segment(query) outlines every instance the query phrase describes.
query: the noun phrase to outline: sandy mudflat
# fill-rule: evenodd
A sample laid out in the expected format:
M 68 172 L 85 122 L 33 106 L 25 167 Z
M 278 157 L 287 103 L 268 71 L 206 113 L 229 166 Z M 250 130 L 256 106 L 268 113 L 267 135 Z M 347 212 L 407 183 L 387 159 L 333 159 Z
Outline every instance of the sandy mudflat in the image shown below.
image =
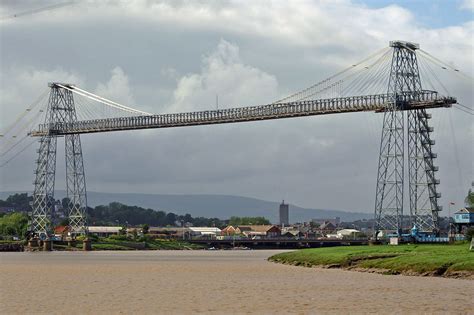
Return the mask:
M 267 262 L 266 258 L 278 251 L 131 251 L 127 252 L 100 252 L 0 253 L 0 314 L 157 314 L 188 314 L 192 313 L 215 314 L 280 314 L 295 313 L 299 314 L 380 313 L 411 313 L 426 314 L 439 313 L 474 314 L 474 281 L 466 280 L 424 277 L 390 276 L 349 271 L 298 267 Z

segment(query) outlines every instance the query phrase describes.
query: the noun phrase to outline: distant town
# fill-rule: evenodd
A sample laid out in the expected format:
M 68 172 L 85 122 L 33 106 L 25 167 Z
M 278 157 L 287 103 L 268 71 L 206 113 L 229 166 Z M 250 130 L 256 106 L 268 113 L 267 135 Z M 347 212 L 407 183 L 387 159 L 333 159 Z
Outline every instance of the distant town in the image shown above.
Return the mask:
M 374 219 L 364 219 L 347 222 L 343 221 L 339 217 L 325 218 L 315 218 L 308 222 L 290 223 L 291 215 L 291 206 L 283 200 L 278 209 L 273 210 L 278 212 L 279 222 L 274 224 L 264 217 L 238 217 L 234 216 L 226 220 L 215 218 L 193 217 L 189 214 L 179 215 L 171 212 L 157 211 L 134 206 L 130 206 L 115 202 L 88 209 L 89 224 L 88 233 L 89 237 L 106 238 L 115 238 L 125 240 L 136 240 L 146 235 L 147 239 L 177 240 L 212 245 L 218 244 L 235 246 L 257 244 L 265 239 L 267 248 L 270 240 L 274 240 L 272 246 L 288 245 L 288 241 L 293 241 L 294 247 L 312 246 L 304 240 L 335 241 L 366 241 L 373 236 Z M 28 224 L 28 215 L 30 211 L 31 196 L 24 194 L 12 194 L 5 200 L 0 200 L 0 232 L 3 239 L 19 240 L 27 238 Z M 457 239 L 462 239 L 464 234 L 474 223 L 474 207 L 463 207 L 454 212 L 453 218 L 442 217 L 440 222 L 441 236 L 450 234 Z M 65 205 L 69 202 L 65 199 L 55 201 L 54 211 L 52 217 L 52 241 L 66 241 L 72 238 L 71 232 L 69 227 Z M 409 229 L 410 225 L 409 216 L 406 215 L 404 225 Z

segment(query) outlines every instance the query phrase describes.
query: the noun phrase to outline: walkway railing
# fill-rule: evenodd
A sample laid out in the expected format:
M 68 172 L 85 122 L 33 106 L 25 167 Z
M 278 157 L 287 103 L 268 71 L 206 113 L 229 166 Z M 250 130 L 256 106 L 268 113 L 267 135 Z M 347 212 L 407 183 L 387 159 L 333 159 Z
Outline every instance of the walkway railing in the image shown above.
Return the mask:
M 102 132 L 113 131 L 190 126 L 254 121 L 329 114 L 336 113 L 368 111 L 383 112 L 391 108 L 394 97 L 390 94 L 371 95 L 301 101 L 225 109 L 179 113 L 113 118 L 80 121 L 69 123 L 53 123 L 40 125 L 39 129 L 31 132 L 30 136 L 59 135 Z M 451 97 L 439 97 L 436 91 L 424 91 L 416 95 L 411 94 L 397 94 L 397 107 L 401 110 L 407 110 L 421 108 L 449 107 L 457 100 Z

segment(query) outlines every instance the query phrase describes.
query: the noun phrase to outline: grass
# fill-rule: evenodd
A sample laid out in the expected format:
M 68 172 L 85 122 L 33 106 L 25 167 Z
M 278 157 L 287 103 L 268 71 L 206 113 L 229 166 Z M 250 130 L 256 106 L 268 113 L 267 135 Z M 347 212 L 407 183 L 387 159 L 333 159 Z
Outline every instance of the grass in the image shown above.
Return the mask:
M 125 241 L 112 239 L 108 238 L 104 238 L 97 241 L 92 241 L 92 250 L 136 250 L 136 248 L 132 246 L 134 243 L 141 244 L 145 243 L 145 249 L 152 250 L 175 250 L 198 249 L 202 249 L 203 247 L 199 245 L 189 243 L 176 240 L 166 240 L 160 239 L 152 240 L 148 240 L 145 242 L 136 242 L 129 239 Z M 75 245 L 82 248 L 82 243 Z
M 206 248 L 201 245 L 193 244 L 179 240 L 157 239 L 146 239 L 145 241 L 141 241 L 125 238 L 124 240 L 111 238 L 92 239 L 92 250 L 165 250 L 180 250 L 201 249 Z M 82 241 L 78 240 L 74 244 L 72 248 L 67 245 L 66 242 L 53 242 L 54 250 L 82 250 L 83 246 Z M 20 243 L 23 241 L 8 241 L 0 240 L 0 244 L 11 244 Z
M 345 268 L 349 268 L 354 267 L 366 269 L 379 269 L 389 273 L 406 273 L 429 274 L 439 275 L 460 272 L 458 271 L 474 274 L 474 252 L 469 252 L 469 244 L 465 243 L 464 244 L 448 245 L 430 245 L 426 244 L 420 245 L 406 245 L 392 246 L 388 245 L 370 246 L 355 246 L 308 249 L 274 255 L 268 260 L 287 264 L 307 266 L 331 266 Z
M 172 240 L 156 239 L 157 240 L 150 241 L 146 243 L 148 249 L 163 249 L 172 250 L 191 249 L 200 249 L 204 248 L 203 246 L 180 241 L 176 240 Z
M 20 244 L 25 242 L 22 240 L 15 241 L 13 240 L 0 240 L 0 244 Z

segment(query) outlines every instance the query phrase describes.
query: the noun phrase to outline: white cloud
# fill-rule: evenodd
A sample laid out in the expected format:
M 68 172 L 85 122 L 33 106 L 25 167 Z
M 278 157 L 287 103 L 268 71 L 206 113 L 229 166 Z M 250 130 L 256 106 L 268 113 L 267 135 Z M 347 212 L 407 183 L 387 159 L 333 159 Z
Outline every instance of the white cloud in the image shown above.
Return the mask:
M 14 23 L 40 23 L 46 26 L 66 22 L 70 25 L 94 23 L 98 21 L 113 23 L 127 20 L 131 24 L 144 24 L 155 32 L 165 26 L 176 28 L 190 32 L 218 32 L 226 36 L 231 35 L 259 38 L 266 40 L 276 41 L 285 46 L 289 45 L 315 48 L 336 47 L 345 52 L 339 52 L 336 56 L 322 55 L 324 62 L 336 61 L 338 66 L 347 64 L 347 54 L 363 56 L 378 48 L 386 46 L 389 40 L 399 39 L 420 42 L 423 47 L 435 48 L 447 46 L 446 51 L 441 51 L 441 57 L 450 57 L 453 52 L 457 54 L 464 64 L 470 63 L 469 54 L 473 48 L 472 40 L 459 41 L 459 36 L 472 39 L 474 31 L 471 23 L 439 29 L 430 29 L 419 25 L 414 15 L 408 10 L 394 4 L 380 8 L 373 8 L 347 0 L 333 1 L 275 2 L 257 1 L 193 2 L 158 1 L 137 0 L 120 2 L 106 1 L 83 1 L 74 5 L 74 11 L 67 7 L 31 16 L 27 19 L 9 20 L 3 21 L 5 28 Z M 472 9 L 473 0 L 464 0 L 462 7 Z
M 245 64 L 241 61 L 239 53 L 239 48 L 234 44 L 221 40 L 216 50 L 208 56 L 203 57 L 201 73 L 197 74 L 195 73 L 186 75 L 179 79 L 177 86 L 174 92 L 174 100 L 168 111 L 172 112 L 202 110 L 215 108 L 216 96 L 219 95 L 219 103 L 221 107 L 233 107 L 254 104 L 262 104 L 269 103 L 277 98 L 277 93 L 278 83 L 275 77 L 257 68 Z
M 40 96 L 41 92 L 50 90 L 47 85 L 50 82 L 74 83 L 79 85 L 83 84 L 84 80 L 81 75 L 73 72 L 67 71 L 59 67 L 52 70 L 35 69 L 32 67 L 24 67 L 12 66 L 0 72 L 0 98 L 2 105 L 1 107 L 2 113 L 0 121 L 0 127 L 3 129 L 5 125 L 11 122 Z M 47 97 L 43 99 L 43 103 L 47 102 Z
M 99 83 L 95 91 L 96 94 L 102 97 L 107 98 L 125 105 L 135 105 L 135 101 L 129 86 L 129 79 L 128 77 L 121 68 L 118 66 L 111 70 L 111 76 L 108 82 L 104 84 L 103 83 Z
M 461 5 L 461 9 L 465 9 L 474 11 L 474 0 L 464 0 Z

